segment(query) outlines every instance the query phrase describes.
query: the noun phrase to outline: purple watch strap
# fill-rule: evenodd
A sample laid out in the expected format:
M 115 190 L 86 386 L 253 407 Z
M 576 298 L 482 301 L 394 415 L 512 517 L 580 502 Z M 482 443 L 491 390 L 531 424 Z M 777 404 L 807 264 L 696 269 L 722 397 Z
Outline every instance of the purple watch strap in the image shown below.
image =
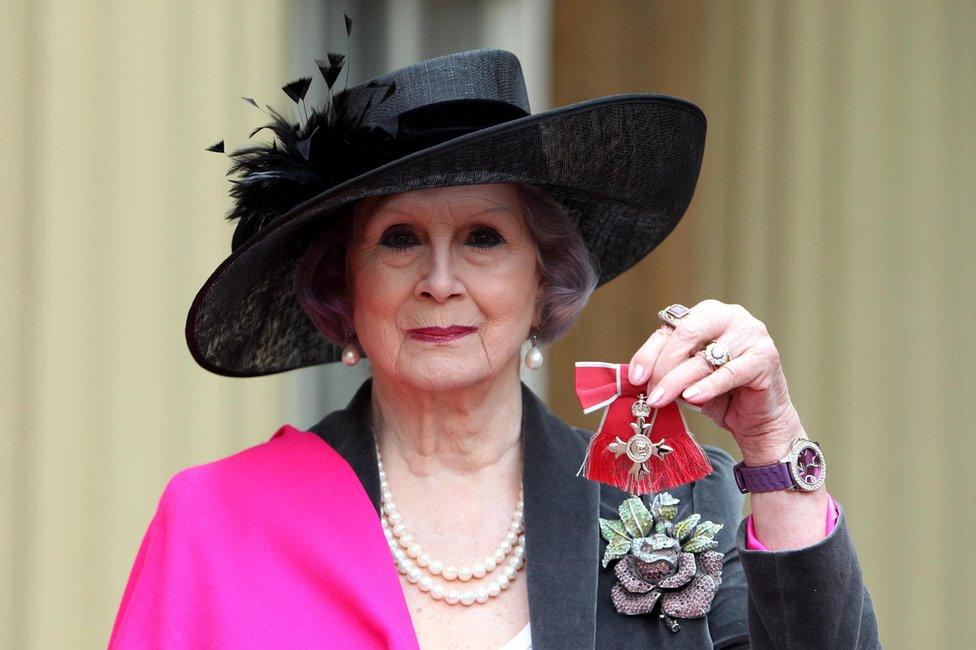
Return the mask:
M 741 492 L 762 492 L 788 489 L 795 486 L 788 463 L 779 463 L 756 467 L 750 467 L 739 463 L 732 468 L 736 482 Z

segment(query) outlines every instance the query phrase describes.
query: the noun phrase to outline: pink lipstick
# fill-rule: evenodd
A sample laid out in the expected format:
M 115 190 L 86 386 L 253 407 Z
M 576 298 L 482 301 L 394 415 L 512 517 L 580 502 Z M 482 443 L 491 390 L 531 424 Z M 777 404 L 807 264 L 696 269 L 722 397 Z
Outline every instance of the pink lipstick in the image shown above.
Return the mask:
M 478 328 L 454 325 L 446 328 L 434 327 L 429 327 L 407 330 L 408 334 L 415 339 L 430 342 L 445 342 L 460 338 L 477 330 Z

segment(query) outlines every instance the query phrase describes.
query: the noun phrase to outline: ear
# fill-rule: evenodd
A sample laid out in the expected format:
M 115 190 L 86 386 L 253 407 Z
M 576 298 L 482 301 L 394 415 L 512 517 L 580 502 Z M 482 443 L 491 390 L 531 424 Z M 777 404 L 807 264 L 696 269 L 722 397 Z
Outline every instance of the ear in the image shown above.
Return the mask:
M 540 279 L 537 285 L 536 297 L 534 304 L 532 327 L 537 328 L 541 323 L 541 319 L 543 314 L 546 298 L 546 291 L 540 277 Z

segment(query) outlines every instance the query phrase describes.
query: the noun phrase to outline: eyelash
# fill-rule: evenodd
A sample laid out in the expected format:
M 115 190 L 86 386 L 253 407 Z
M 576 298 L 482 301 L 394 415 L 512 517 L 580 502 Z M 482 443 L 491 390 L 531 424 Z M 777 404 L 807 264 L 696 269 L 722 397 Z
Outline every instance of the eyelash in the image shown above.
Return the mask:
M 404 252 L 416 242 L 414 241 L 406 245 L 398 245 L 393 243 L 393 238 L 404 234 L 413 236 L 412 230 L 399 226 L 392 226 L 385 231 L 380 239 L 380 244 L 393 249 L 398 252 Z M 486 233 L 490 235 L 493 241 L 489 244 L 468 244 L 473 247 L 482 250 L 489 250 L 496 247 L 505 241 L 503 237 L 493 228 L 485 226 L 476 226 L 471 232 L 470 237 L 477 235 Z
M 479 234 L 488 234 L 493 242 L 489 244 L 470 244 L 473 246 L 482 250 L 488 250 L 496 247 L 505 242 L 504 238 L 495 229 L 485 226 L 476 226 L 471 232 L 471 238 Z
M 404 246 L 393 244 L 393 238 L 403 235 L 413 235 L 412 231 L 399 226 L 392 226 L 383 233 L 380 239 L 380 244 L 389 248 L 391 248 L 398 252 L 404 252 L 410 245 Z

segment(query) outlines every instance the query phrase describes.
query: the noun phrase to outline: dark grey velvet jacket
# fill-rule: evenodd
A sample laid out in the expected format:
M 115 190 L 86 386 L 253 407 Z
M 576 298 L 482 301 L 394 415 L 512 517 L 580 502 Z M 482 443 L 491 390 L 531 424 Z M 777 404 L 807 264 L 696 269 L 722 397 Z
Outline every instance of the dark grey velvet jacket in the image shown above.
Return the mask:
M 616 612 L 609 593 L 616 580 L 611 570 L 600 568 L 606 543 L 599 533 L 598 517 L 617 518 L 618 505 L 628 496 L 619 490 L 575 476 L 592 433 L 563 423 L 523 382 L 522 438 L 524 465 L 523 485 L 527 583 L 532 643 L 536 650 L 563 650 L 579 648 L 880 648 L 875 615 L 841 506 L 839 522 L 825 539 L 804 549 L 785 551 L 754 551 L 745 549 L 745 524 L 742 514 L 743 499 L 732 478 L 733 457 L 715 446 L 704 446 L 715 471 L 704 479 L 670 490 L 680 500 L 678 520 L 696 512 L 704 519 L 725 525 L 716 536 L 719 551 L 724 553 L 722 583 L 706 617 L 698 619 L 679 619 L 680 630 L 672 633 L 655 615 L 625 616 Z M 379 513 L 380 489 L 370 418 L 371 378 L 364 382 L 346 408 L 332 412 L 311 429 L 348 461 Z

